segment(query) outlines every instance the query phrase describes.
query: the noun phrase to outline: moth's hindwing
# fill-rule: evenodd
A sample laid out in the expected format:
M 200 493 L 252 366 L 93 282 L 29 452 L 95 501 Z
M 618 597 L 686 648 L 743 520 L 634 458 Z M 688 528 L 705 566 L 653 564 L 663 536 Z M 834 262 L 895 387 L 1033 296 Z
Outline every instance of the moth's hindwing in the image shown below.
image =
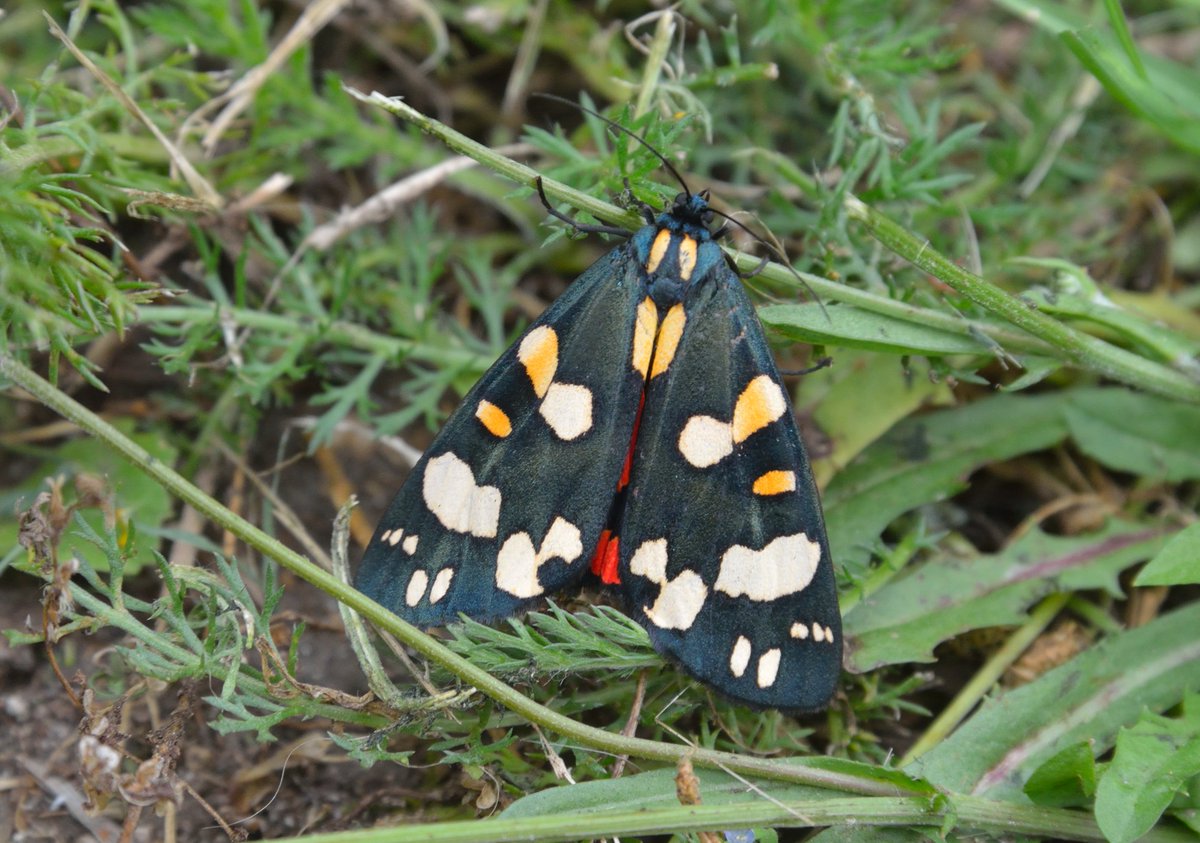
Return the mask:
M 619 528 L 620 586 L 633 616 L 647 628 L 655 648 L 676 660 L 695 677 L 733 699 L 761 707 L 805 711 L 825 706 L 832 694 L 842 665 L 842 635 L 834 579 L 819 500 L 787 396 L 752 306 L 734 272 L 721 260 L 704 260 L 716 243 L 700 242 L 700 264 L 709 267 L 683 298 L 683 327 L 670 365 L 649 381 L 633 461 L 633 471 Z
M 585 272 L 484 375 L 427 450 L 383 517 L 364 555 L 356 583 L 361 591 L 417 626 L 434 626 L 457 620 L 459 613 L 483 620 L 508 616 L 583 576 L 609 513 L 645 380 L 631 362 L 642 272 L 627 243 L 607 254 Z

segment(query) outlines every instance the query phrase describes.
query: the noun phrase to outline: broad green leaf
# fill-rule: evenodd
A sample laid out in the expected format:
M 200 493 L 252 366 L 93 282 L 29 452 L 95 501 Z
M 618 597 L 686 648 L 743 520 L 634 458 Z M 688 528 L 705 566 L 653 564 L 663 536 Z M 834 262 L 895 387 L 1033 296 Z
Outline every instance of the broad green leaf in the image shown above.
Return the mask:
M 843 825 L 825 829 L 811 839 L 811 843 L 928 843 L 932 838 L 928 833 L 911 829 L 876 827 L 866 828 Z
M 1108 840 L 1114 843 L 1131 843 L 1152 828 L 1180 790 L 1194 777 L 1200 774 L 1200 716 L 1172 719 L 1146 712 L 1135 725 L 1119 733 L 1112 762 L 1104 773 L 1097 789 L 1095 811 L 1097 821 Z
M 1200 584 L 1200 522 L 1189 526 L 1175 535 L 1162 549 L 1139 573 L 1134 582 L 1138 586 Z
M 671 807 L 679 804 L 675 788 L 676 770 L 664 768 L 621 778 L 588 782 L 544 790 L 519 799 L 503 812 L 505 819 L 567 813 Z M 831 792 L 827 789 L 763 779 L 746 780 L 718 770 L 696 768 L 695 773 L 699 781 L 703 804 L 759 803 L 766 796 L 783 802 L 827 798 Z M 831 771 L 862 777 L 893 786 L 917 796 L 932 796 L 936 792 L 928 785 L 902 772 L 842 759 L 819 757 L 792 758 L 785 762 L 796 766 Z
M 947 385 L 921 375 L 908 377 L 899 360 L 892 356 L 850 350 L 839 351 L 834 366 L 804 378 L 802 397 L 824 390 L 816 404 L 812 417 L 817 427 L 829 435 L 831 447 L 827 457 L 816 458 L 811 450 L 813 471 L 819 486 L 824 486 L 837 471 L 837 467 L 844 466 L 898 422 L 926 405 L 953 403 L 953 397 Z
M 947 739 L 904 769 L 942 788 L 1000 799 L 1025 800 L 1022 789 L 1034 771 L 1069 745 L 1092 739 L 1097 755 L 1114 743 L 1119 728 L 1135 722 L 1144 710 L 1164 711 L 1200 685 L 1200 604 L 1193 603 L 1133 630 L 1114 635 L 1029 684 L 1002 694 L 985 705 Z
M 1111 468 L 1136 474 L 1154 480 L 1172 482 L 1200 478 L 1200 406 L 1171 401 L 1166 399 L 1122 389 L 1086 390 L 1074 393 L 1065 414 L 1070 433 L 1082 451 Z
M 1025 794 L 1036 804 L 1048 807 L 1078 807 L 1091 805 L 1096 786 L 1096 766 L 1091 745 L 1087 740 L 1070 745 L 1054 755 L 1034 771 L 1023 788 Z
M 917 354 L 935 356 L 954 354 L 994 354 L 997 347 L 970 333 L 969 325 L 964 321 L 961 333 L 953 333 L 922 324 L 915 315 L 912 321 L 860 309 L 850 305 L 806 303 L 767 306 L 758 310 L 760 321 L 791 340 L 818 345 L 832 345 L 903 354 Z
M 67 442 L 54 450 L 21 486 L 0 492 L 0 552 L 6 552 L 17 544 L 18 528 L 14 514 L 30 507 L 39 493 L 48 489 L 45 479 L 60 477 L 68 479 L 80 474 L 94 475 L 103 479 L 118 518 L 137 538 L 125 563 L 127 573 L 133 573 L 146 565 L 154 565 L 153 553 L 159 545 L 153 535 L 172 512 L 172 502 L 156 481 L 128 462 L 110 447 L 96 439 L 81 437 Z M 160 462 L 171 466 L 176 458 L 176 449 L 158 432 L 135 433 L 131 422 L 118 422 L 116 426 Z M 74 536 L 69 525 L 62 537 L 59 557 L 80 556 L 98 570 L 107 570 L 107 558 L 101 549 Z M 80 509 L 79 513 L 100 536 L 105 533 L 104 516 L 96 509 Z M 71 482 L 66 482 L 63 491 L 69 505 L 74 499 Z
M 502 816 L 509 819 L 569 813 L 657 808 L 679 806 L 675 785 L 676 771 L 672 768 L 624 776 L 617 779 L 602 780 L 552 788 L 528 795 L 516 801 L 503 812 Z M 741 781 L 722 771 L 697 768 L 695 773 L 700 783 L 701 796 L 705 804 L 725 804 L 751 800 L 760 801 L 763 797 Z M 825 797 L 830 792 L 820 788 L 774 782 L 756 782 L 756 786 L 769 788 L 771 796 L 782 801 L 795 801 Z
M 1177 820 L 1183 823 L 1200 838 L 1200 809 L 1184 809 L 1186 810 L 1175 812 L 1173 815 Z
M 1015 625 L 1025 621 L 1025 609 L 1050 592 L 1100 588 L 1119 595 L 1117 576 L 1124 569 L 1153 555 L 1167 541 L 1160 528 L 1114 520 L 1101 531 L 1083 536 L 1057 537 L 1034 530 L 1000 553 L 964 559 L 937 557 L 891 582 L 850 609 L 843 620 L 849 646 L 845 665 L 854 672 L 865 672 L 890 663 L 934 661 L 933 648 L 941 642 L 968 630 L 990 626 Z
M 831 481 L 823 496 L 829 536 L 834 563 L 860 574 L 879 535 L 897 516 L 929 502 L 943 499 L 960 490 L 971 472 L 982 465 L 1050 447 L 1067 434 L 1062 411 L 1070 402 L 1071 392 L 1052 395 L 999 395 L 966 405 L 905 419 L 863 452 Z

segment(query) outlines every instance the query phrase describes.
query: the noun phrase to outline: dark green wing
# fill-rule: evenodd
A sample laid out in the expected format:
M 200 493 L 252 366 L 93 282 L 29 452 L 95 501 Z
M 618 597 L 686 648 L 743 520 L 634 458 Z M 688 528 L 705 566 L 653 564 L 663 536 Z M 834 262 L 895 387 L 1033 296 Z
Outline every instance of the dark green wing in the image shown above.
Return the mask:
M 587 270 L 488 371 L 466 397 L 414 469 L 382 519 L 361 563 L 356 583 L 361 591 L 418 626 L 434 626 L 457 620 L 459 612 L 478 619 L 506 617 L 583 576 L 611 508 L 644 383 L 644 375 L 631 364 L 633 336 L 645 278 L 627 244 L 612 251 Z
M 755 313 L 738 279 L 723 261 L 717 261 L 684 297 L 685 326 L 670 367 L 650 381 L 634 453 L 632 476 L 619 526 L 621 590 L 634 617 L 647 628 L 657 649 L 680 663 L 689 673 L 735 700 L 762 707 L 804 711 L 825 706 L 833 692 L 841 667 L 842 639 L 834 579 L 818 496 L 790 405 Z

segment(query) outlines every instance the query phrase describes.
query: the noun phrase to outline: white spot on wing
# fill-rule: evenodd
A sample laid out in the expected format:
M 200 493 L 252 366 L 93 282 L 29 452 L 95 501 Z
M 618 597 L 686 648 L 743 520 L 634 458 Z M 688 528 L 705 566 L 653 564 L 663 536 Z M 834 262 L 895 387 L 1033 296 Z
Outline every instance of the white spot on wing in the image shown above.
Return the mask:
M 739 678 L 743 675 L 748 665 L 751 654 L 751 642 L 744 636 L 739 636 L 734 645 L 731 652 L 729 664 L 731 673 L 736 677 Z
M 398 529 L 391 532 L 389 538 L 388 536 L 385 540 L 393 547 L 400 543 L 404 533 L 404 529 Z
M 406 591 L 405 602 L 410 607 L 415 607 L 420 601 L 425 592 L 428 582 L 428 575 L 424 569 L 418 569 L 413 572 Z
M 777 648 L 772 648 L 760 656 L 757 667 L 757 685 L 761 688 L 767 688 L 774 684 L 777 675 L 781 657 L 781 650 Z
M 630 569 L 633 574 L 643 577 L 660 586 L 664 584 L 666 580 L 667 550 L 667 540 L 663 538 L 643 542 L 634 553 L 630 561 Z
M 733 451 L 733 437 L 731 425 L 709 416 L 698 415 L 690 417 L 680 434 L 678 445 L 680 452 L 689 463 L 698 468 L 706 468 L 718 463 Z
M 580 530 L 562 517 L 557 517 L 546 534 L 539 549 L 535 550 L 528 532 L 515 533 L 506 539 L 497 557 L 496 584 L 499 589 L 519 598 L 530 598 L 542 594 L 544 589 L 538 578 L 538 569 L 550 559 L 559 558 L 570 564 L 583 554 Z
M 411 556 L 411 555 L 415 554 L 418 544 L 419 536 L 413 534 L 404 539 L 402 547 L 405 553 Z
M 821 625 L 814 622 L 812 625 L 813 637 L 814 641 L 821 641 L 825 640 L 825 632 Z
M 821 545 L 812 541 L 802 532 L 793 535 L 777 537 L 760 550 L 753 550 L 741 545 L 734 545 L 725 552 L 714 588 L 732 597 L 744 595 L 755 601 L 772 601 L 803 590 L 809 583 L 814 575 L 821 557 Z
M 380 543 L 387 543 L 389 540 L 392 533 L 392 530 L 389 529 L 380 535 Z
M 477 485 L 470 467 L 453 453 L 448 452 L 428 461 L 423 480 L 423 496 L 427 507 L 449 531 L 467 533 L 483 538 L 492 538 L 496 536 L 501 498 L 500 491 L 495 487 Z M 397 533 L 393 538 L 393 545 L 398 539 Z
M 653 606 L 642 606 L 648 619 L 661 629 L 688 630 L 703 607 L 708 594 L 708 590 L 701 577 L 693 570 L 683 570 L 671 580 L 667 579 L 666 571 L 668 559 L 666 538 L 644 541 L 637 549 L 630 560 L 630 572 L 660 586 L 660 591 Z
M 643 607 L 649 620 L 662 629 L 686 630 L 690 628 L 704 605 L 708 591 L 701 577 L 694 571 L 685 569 L 674 578 L 662 584 L 659 595 L 652 607 Z
M 809 638 L 809 630 L 807 625 L 803 623 L 797 622 L 790 627 L 790 637 L 803 640 Z
M 444 597 L 448 590 L 454 575 L 454 569 L 447 567 L 439 571 L 435 578 L 432 586 L 430 590 L 429 599 L 431 604 L 436 604 Z
M 593 395 L 588 388 L 580 385 L 564 384 L 555 382 L 550 385 L 539 408 L 539 412 L 559 438 L 567 441 L 575 439 L 590 430 L 592 426 Z
M 825 626 L 824 629 L 826 640 L 833 643 L 834 638 L 834 634 L 832 630 L 829 626 Z

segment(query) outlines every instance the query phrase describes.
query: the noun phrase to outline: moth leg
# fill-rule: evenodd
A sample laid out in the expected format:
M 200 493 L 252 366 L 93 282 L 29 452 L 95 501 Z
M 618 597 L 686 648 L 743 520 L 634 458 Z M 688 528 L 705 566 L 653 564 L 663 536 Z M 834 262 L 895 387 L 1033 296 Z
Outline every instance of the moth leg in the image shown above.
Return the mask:
M 614 226 L 582 224 L 555 208 L 549 200 L 544 191 L 542 179 L 539 175 L 536 179 L 536 188 L 542 203 L 550 215 L 566 223 L 575 230 L 587 234 L 608 234 L 627 238 L 631 237 L 632 232 Z

